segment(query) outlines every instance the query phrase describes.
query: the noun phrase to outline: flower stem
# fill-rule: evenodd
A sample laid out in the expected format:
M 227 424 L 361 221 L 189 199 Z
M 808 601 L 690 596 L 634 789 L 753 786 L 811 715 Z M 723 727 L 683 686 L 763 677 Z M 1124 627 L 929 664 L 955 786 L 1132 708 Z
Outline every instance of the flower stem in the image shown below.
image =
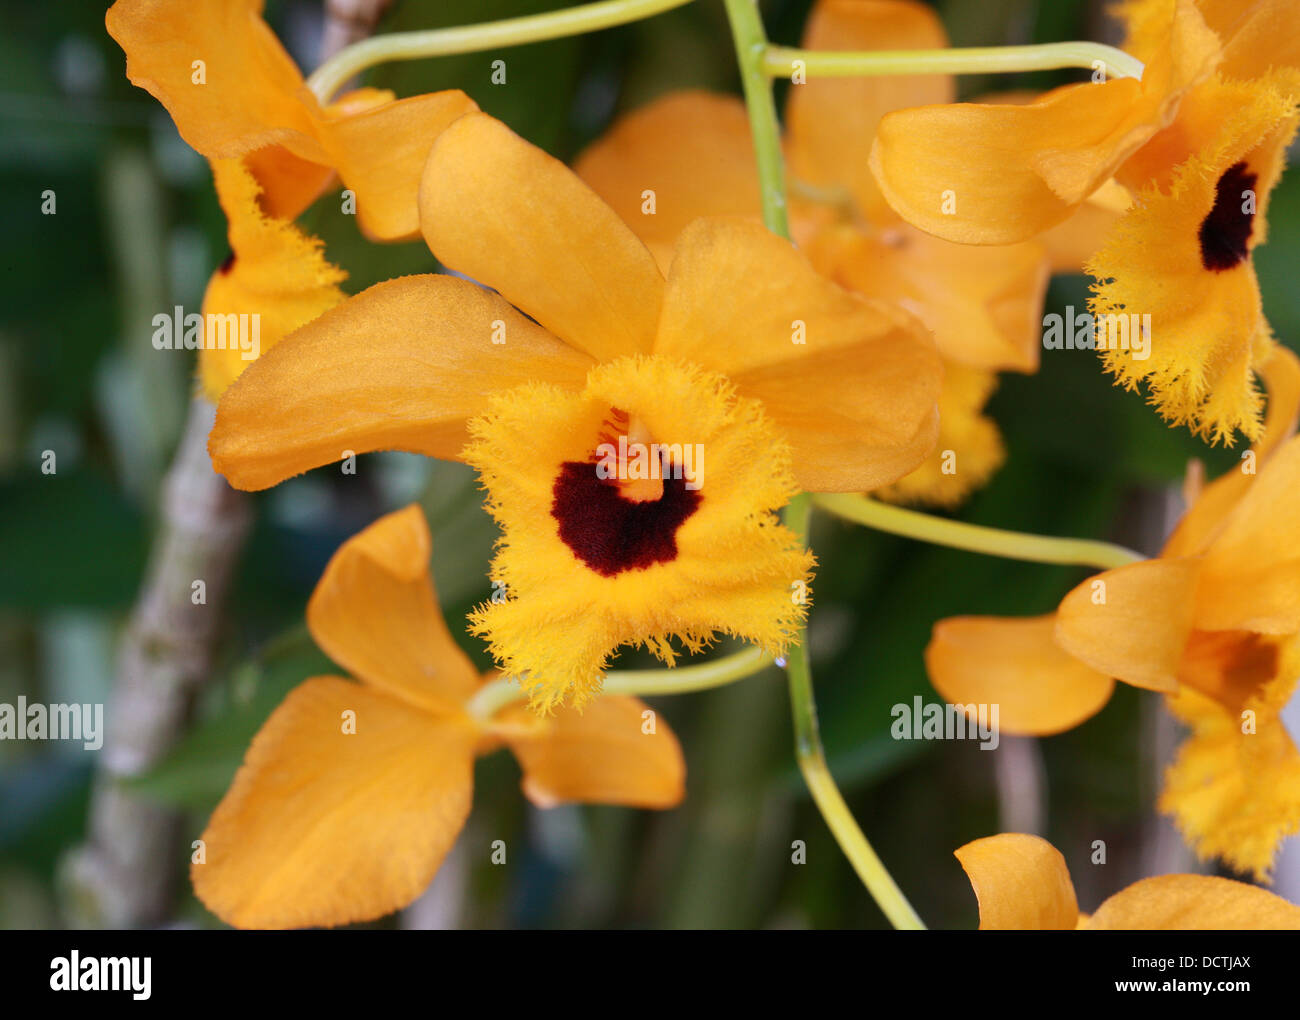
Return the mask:
M 805 626 L 790 645 L 787 671 L 799 766 L 816 804 L 836 840 L 871 895 L 895 928 L 920 929 L 924 927 L 854 820 L 827 767 L 819 733 Z M 763 73 L 764 56 L 769 47 L 755 0 L 724 0 L 735 43 L 758 168 L 764 221 L 768 229 L 789 240 L 780 131 L 770 80 Z M 811 507 L 809 494 L 800 493 L 786 506 L 784 520 L 806 547 Z
M 694 692 L 721 686 L 754 674 L 772 664 L 774 657 L 758 648 L 749 647 L 741 651 L 706 663 L 666 670 L 658 669 L 631 671 L 615 671 L 607 674 L 602 689 L 602 693 L 628 695 L 662 695 Z
M 789 234 L 785 188 L 784 160 L 780 140 L 780 129 L 771 83 L 763 72 L 762 65 L 769 46 L 757 7 L 757 0 L 724 0 L 738 58 L 746 107 L 748 112 L 759 177 L 764 222 L 769 230 L 787 239 Z
M 774 661 L 770 655 L 756 647 L 748 647 L 739 652 L 703 663 L 675 668 L 626 671 L 612 671 L 605 676 L 601 691 L 602 695 L 655 696 L 688 693 L 719 687 L 760 672 Z M 526 693 L 517 682 L 498 679 L 478 690 L 466 708 L 473 718 L 484 721 L 490 719 L 502 708 L 526 697 Z
M 881 910 L 896 929 L 921 930 L 925 927 L 855 821 L 829 770 L 821 741 L 805 632 L 788 654 L 788 679 L 796 742 L 796 756 L 801 772 L 817 806 L 837 842 Z M 805 493 L 796 497 L 785 509 L 785 523 L 807 544 L 812 498 Z
M 1036 45 L 926 50 L 840 51 L 813 51 L 773 46 L 766 49 L 760 71 L 771 77 L 792 77 L 798 61 L 807 77 L 842 77 L 847 76 L 1004 73 L 1077 67 L 1096 68 L 1099 64 L 1108 76 L 1141 79 L 1144 69 L 1143 63 L 1121 50 L 1107 45 L 1084 41 L 1071 41 Z
M 812 498 L 817 506 L 845 519 L 883 531 L 939 545 L 1008 558 L 1035 562 L 1086 566 L 1111 569 L 1145 559 L 1141 554 L 1120 546 L 1100 541 L 1043 536 L 999 529 L 952 520 L 886 504 L 858 494 L 819 494 Z
M 328 102 L 344 83 L 366 69 L 384 62 L 474 52 L 547 40 L 590 32 L 649 17 L 686 4 L 691 0 L 605 0 L 599 2 L 538 14 L 468 26 L 381 35 L 347 47 L 319 67 L 307 80 L 307 85 L 322 103 Z

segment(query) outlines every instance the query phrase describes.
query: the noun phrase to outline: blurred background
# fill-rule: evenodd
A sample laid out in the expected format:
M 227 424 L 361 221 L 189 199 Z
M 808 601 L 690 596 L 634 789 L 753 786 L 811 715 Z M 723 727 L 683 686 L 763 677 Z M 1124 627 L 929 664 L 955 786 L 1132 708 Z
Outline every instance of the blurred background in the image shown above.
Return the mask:
M 163 480 L 183 432 L 191 398 L 194 354 L 152 349 L 151 316 L 178 304 L 197 311 L 208 276 L 228 252 L 207 165 L 181 141 L 163 108 L 124 78 L 124 56 L 104 31 L 102 2 L 0 3 L 0 192 L 4 213 L 0 282 L 0 701 L 105 703 L 112 719 L 114 678 L 152 549 L 163 540 Z M 930 927 L 975 927 L 976 901 L 951 851 L 968 840 L 1006 830 L 1041 832 L 1066 855 L 1084 911 L 1142 875 L 1197 868 L 1152 803 L 1177 732 L 1157 701 L 1121 684 L 1107 709 L 1072 733 L 1038 741 L 1006 739 L 991 753 L 968 741 L 892 741 L 890 707 L 919 695 L 936 702 L 921 660 L 933 621 L 957 613 L 1046 613 L 1086 571 L 1010 562 L 916 544 L 819 517 L 812 537 L 821 565 L 810 634 L 822 725 L 832 768 L 865 832 Z M 340 541 L 388 510 L 417 499 L 433 526 L 436 581 L 451 623 L 491 593 L 485 573 L 495 533 L 469 469 L 406 455 L 364 456 L 354 477 L 319 470 L 228 508 L 233 530 L 251 524 L 216 623 L 215 639 L 157 759 L 124 784 L 106 781 L 100 755 L 69 741 L 0 741 L 0 928 L 143 925 L 219 926 L 190 893 L 184 873 L 195 840 L 263 719 L 298 681 L 331 668 L 302 628 L 305 600 Z M 474 815 L 430 892 L 385 927 L 881 927 L 885 924 L 811 804 L 794 763 L 784 676 L 773 670 L 718 691 L 666 699 L 655 705 L 681 737 L 688 760 L 688 800 L 666 814 L 577 806 L 537 812 L 520 796 L 515 760 L 503 753 L 478 762 Z M 1108 538 L 1154 552 L 1179 509 L 1177 489 L 1190 457 L 1219 473 L 1237 458 L 1165 427 L 1140 398 L 1111 387 L 1090 351 L 1054 351 L 1035 377 L 1005 376 L 990 406 L 1008 444 L 1007 466 L 959 512 L 967 520 L 1041 533 Z M 621 113 L 680 86 L 739 91 L 731 42 L 719 0 L 702 1 L 642 23 L 566 41 L 377 68 L 366 80 L 405 95 L 456 86 L 533 142 L 568 160 Z M 1098 4 L 1079 0 L 953 0 L 937 4 L 956 46 L 1115 37 Z M 1269 243 L 1255 254 L 1267 314 L 1283 343 L 1300 338 L 1300 173 L 1290 174 L 1272 198 Z M 422 242 L 381 247 L 364 242 L 336 202 L 322 201 L 303 218 L 358 291 L 382 278 L 438 268 Z M 378 31 L 466 24 L 554 8 L 558 0 L 396 0 Z M 324 25 L 321 0 L 270 0 L 266 16 L 304 69 L 318 63 Z M 777 0 L 762 5 L 774 41 L 797 45 L 810 0 Z M 1010 86 L 1042 88 L 1079 77 L 1065 72 L 960 80 L 963 97 Z M 152 854 L 148 898 L 101 862 Z M 1087 304 L 1083 277 L 1056 278 L 1045 311 Z M 1298 898 L 1295 847 L 1284 858 L 1276 891 Z M 508 59 L 508 85 L 490 85 L 491 60 Z M 508 867 L 488 862 L 493 839 L 511 847 Z M 482 645 L 459 632 L 465 648 L 486 668 Z M 793 840 L 806 844 L 807 864 L 791 863 Z M 1092 864 L 1093 841 L 1106 841 L 1106 864 Z

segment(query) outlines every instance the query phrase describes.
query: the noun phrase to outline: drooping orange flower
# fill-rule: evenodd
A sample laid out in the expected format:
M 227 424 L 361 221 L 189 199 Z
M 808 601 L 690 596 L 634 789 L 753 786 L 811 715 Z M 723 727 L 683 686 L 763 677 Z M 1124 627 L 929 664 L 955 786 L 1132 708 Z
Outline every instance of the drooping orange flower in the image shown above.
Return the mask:
M 907 220 L 943 238 L 980 245 L 1030 237 L 1047 230 L 1115 181 L 1128 190 L 1134 202 L 1089 256 L 1085 268 L 1097 281 L 1090 304 L 1104 365 L 1129 390 L 1145 383 L 1161 416 L 1211 441 L 1230 443 L 1238 430 L 1254 441 L 1261 427 L 1261 404 L 1253 378 L 1274 345 L 1262 308 L 1250 253 L 1264 240 L 1268 199 L 1296 129 L 1300 55 L 1284 25 L 1290 16 L 1286 0 L 1134 0 L 1117 8 L 1128 29 L 1124 48 L 1147 63 L 1142 79 L 1067 86 L 1027 104 L 966 104 L 901 111 L 883 120 L 871 163 L 883 193 Z M 941 193 L 954 196 L 949 208 L 941 208 Z
M 940 366 L 931 340 L 918 320 L 891 305 L 852 294 L 820 276 L 790 244 L 745 219 L 703 219 L 681 234 L 666 280 L 650 253 L 610 209 L 568 169 L 484 114 L 471 113 L 443 133 L 433 147 L 421 192 L 421 222 L 430 247 L 444 265 L 496 289 L 496 295 L 455 277 L 417 276 L 381 283 L 322 316 L 255 362 L 223 396 L 209 445 L 215 467 L 237 487 L 255 490 L 354 452 L 393 448 L 464 460 L 478 468 L 503 534 L 493 569 L 510 598 L 481 608 L 473 620 L 507 674 L 528 684 L 539 708 L 594 695 L 607 659 L 621 644 L 643 645 L 671 664 L 673 635 L 695 652 L 718 632 L 744 637 L 779 655 L 802 620 L 811 559 L 773 515 L 797 490 L 854 491 L 888 484 L 920 463 L 934 445 Z
M 208 908 L 231 925 L 247 928 L 330 926 L 377 918 L 407 905 L 425 889 L 458 836 L 471 807 L 474 757 L 507 745 L 521 764 L 524 795 L 541 808 L 572 801 L 652 808 L 672 808 L 683 798 L 684 764 L 679 744 L 668 726 L 635 697 L 607 696 L 595 700 L 581 713 L 567 708 L 543 720 L 516 704 L 486 716 L 473 699 L 491 677 L 480 677 L 453 639 L 442 617 L 429 572 L 431 540 L 422 512 L 414 505 L 382 518 L 344 544 L 331 559 L 307 607 L 307 625 L 319 646 L 354 678 L 315 676 L 299 685 L 262 725 L 233 783 L 203 832 L 203 856 L 190 869 L 195 892 Z
M 1242 469 L 1230 472 L 1202 491 L 1157 558 L 1110 570 L 1082 582 L 1064 598 L 1055 614 L 1031 619 L 959 617 L 937 623 L 925 659 L 934 687 L 953 705 L 999 704 L 1001 728 L 1012 734 L 1050 734 L 1071 728 L 1096 713 L 1109 699 L 1115 679 L 1170 695 L 1170 706 L 1195 729 L 1169 776 L 1162 800 L 1200 854 L 1221 857 L 1238 869 L 1266 876 L 1281 838 L 1300 829 L 1300 755 L 1280 716 L 1300 674 L 1300 438 L 1293 436 L 1300 404 L 1300 361 L 1280 346 L 1261 370 L 1271 391 L 1268 423 L 1261 441 L 1243 458 Z
M 949 76 L 812 78 L 791 87 L 785 115 L 791 233 L 821 273 L 852 290 L 909 309 L 931 329 L 944 360 L 946 381 L 940 396 L 940 436 L 933 455 L 914 472 L 876 493 L 885 498 L 953 505 L 985 481 L 1002 462 L 1003 448 L 995 425 L 980 412 L 996 384 L 996 371 L 1032 372 L 1037 368 L 1041 305 L 1049 271 L 1044 246 L 1033 242 L 977 250 L 932 238 L 901 220 L 884 201 L 867 167 L 870 148 L 880 117 L 899 107 L 952 101 L 953 83 Z M 667 268 L 679 233 L 697 217 L 722 214 L 760 217 L 761 203 L 747 116 L 739 98 L 699 92 L 673 93 L 622 118 L 575 162 L 575 169 L 620 215 Z M 942 26 L 927 5 L 899 0 L 818 0 L 808 20 L 802 45 L 815 49 L 880 50 L 942 47 L 948 44 Z
M 954 852 L 969 879 L 978 900 L 981 930 L 1300 930 L 1300 908 L 1256 886 L 1208 875 L 1176 874 L 1143 879 L 1110 896 L 1090 916 L 1079 912 L 1075 891 L 1064 857 L 1047 841 L 1032 835 L 1005 833 L 969 842 Z
M 1238 430 L 1254 441 L 1262 428 L 1262 403 L 1254 379 L 1275 345 L 1262 305 L 1251 253 L 1263 240 L 1269 194 L 1281 174 L 1285 151 L 1297 127 L 1296 90 L 1292 92 L 1281 72 L 1270 79 L 1246 83 L 1219 80 L 1195 90 L 1186 98 L 1179 124 L 1203 115 L 1204 145 L 1177 168 L 1166 189 L 1153 181 L 1137 193 L 1134 207 L 1123 216 L 1085 267 L 1096 278 L 1089 310 L 1098 323 L 1150 323 L 1145 348 L 1101 343 L 1103 364 L 1127 390 L 1148 386 L 1151 402 L 1168 423 L 1186 426 L 1206 440 L 1231 445 Z
M 171 115 L 182 137 L 211 163 L 217 193 L 227 217 L 231 255 L 211 277 L 204 299 L 205 337 L 198 356 L 201 390 L 214 401 L 251 361 L 292 331 L 345 298 L 338 285 L 346 275 L 326 260 L 319 241 L 302 233 L 292 222 L 339 177 L 353 193 L 361 229 L 375 239 L 394 240 L 418 235 L 417 196 L 421 170 L 434 136 L 454 119 L 477 107 L 461 91 L 448 91 L 398 100 L 389 91 L 367 88 L 353 90 L 329 105 L 320 105 L 263 18 L 261 0 L 118 0 L 106 14 L 107 30 L 126 52 L 128 78 L 157 97 Z M 231 342 L 228 329 L 207 337 L 206 321 L 235 323 L 242 316 L 240 344 Z
M 1117 175 L 1136 200 L 1085 267 L 1097 279 L 1089 309 L 1098 319 L 1149 314 L 1151 337 L 1148 351 L 1108 347 L 1101 354 L 1106 368 L 1129 390 L 1145 383 L 1158 410 L 1170 423 L 1186 425 L 1209 441 L 1231 443 L 1237 430 L 1256 440 L 1261 427 L 1261 403 L 1253 377 L 1275 345 L 1263 311 L 1251 253 L 1265 240 L 1269 197 L 1284 168 L 1285 153 L 1300 121 L 1300 64 L 1288 31 L 1269 40 L 1257 30 L 1262 21 L 1275 21 L 1286 5 L 1276 0 L 1231 5 L 1200 0 L 1208 22 L 1219 34 L 1223 54 L 1217 72 L 1188 90 L 1173 121 L 1126 161 Z M 1151 23 L 1159 20 L 1160 3 L 1142 0 L 1126 7 L 1133 46 L 1141 46 Z
M 446 125 L 477 106 L 458 89 L 399 99 L 384 89 L 356 89 L 324 107 L 305 85 L 301 73 L 262 17 L 263 0 L 117 0 L 106 14 L 107 30 L 127 54 L 127 74 L 132 82 L 150 92 L 169 111 L 183 139 L 206 158 L 244 158 L 262 190 L 260 202 L 269 216 L 292 221 L 328 188 L 336 174 L 356 196 L 356 212 L 363 231 L 376 239 L 393 240 L 418 236 L 417 196 L 421 171 L 432 141 Z

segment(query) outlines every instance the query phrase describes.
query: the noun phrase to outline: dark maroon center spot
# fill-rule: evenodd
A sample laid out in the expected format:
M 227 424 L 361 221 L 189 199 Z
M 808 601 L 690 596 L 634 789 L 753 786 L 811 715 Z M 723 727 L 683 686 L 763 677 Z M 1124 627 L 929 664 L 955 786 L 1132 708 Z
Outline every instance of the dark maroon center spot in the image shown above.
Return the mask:
M 236 258 L 236 254 L 232 251 L 221 264 L 218 271 L 223 276 L 228 274 L 233 268 Z
M 599 478 L 595 462 L 564 462 L 554 485 L 552 514 L 559 523 L 559 537 L 583 563 L 601 575 L 611 577 L 628 570 L 645 569 L 657 563 L 671 562 L 677 555 L 676 534 L 679 527 L 696 511 L 702 498 L 700 491 L 686 488 L 687 479 L 667 477 L 681 472 L 668 471 L 665 464 L 662 496 L 655 501 L 635 502 L 624 498 L 615 479 Z
M 1229 168 L 1217 181 L 1215 205 L 1200 226 L 1199 237 L 1203 265 L 1208 271 L 1221 272 L 1233 268 L 1246 259 L 1253 223 L 1257 174 L 1248 171 L 1244 160 Z

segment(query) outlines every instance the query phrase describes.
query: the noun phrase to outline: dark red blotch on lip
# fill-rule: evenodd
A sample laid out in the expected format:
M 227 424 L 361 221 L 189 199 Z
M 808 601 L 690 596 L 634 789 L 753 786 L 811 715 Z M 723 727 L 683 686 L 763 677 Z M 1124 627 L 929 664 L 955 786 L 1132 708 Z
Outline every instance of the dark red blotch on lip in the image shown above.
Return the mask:
M 601 479 L 593 462 L 564 462 L 553 487 L 552 515 L 558 521 L 560 538 L 583 563 L 601 575 L 611 577 L 628 570 L 645 569 L 657 563 L 671 562 L 677 555 L 676 534 L 679 527 L 697 510 L 702 498 L 700 491 L 686 488 L 686 478 L 663 477 L 663 495 L 656 501 L 636 502 L 625 499 L 615 479 Z M 665 465 L 664 476 L 672 474 Z
M 232 251 L 221 264 L 218 271 L 223 276 L 228 274 L 232 269 L 235 263 L 236 257 L 235 253 Z
M 1227 271 L 1246 259 L 1248 252 L 1248 242 L 1252 232 L 1254 212 L 1243 212 L 1244 192 L 1255 190 L 1257 175 L 1248 171 L 1244 160 L 1227 169 L 1217 183 L 1215 204 L 1200 226 L 1199 236 L 1202 262 L 1205 269 L 1215 272 Z

